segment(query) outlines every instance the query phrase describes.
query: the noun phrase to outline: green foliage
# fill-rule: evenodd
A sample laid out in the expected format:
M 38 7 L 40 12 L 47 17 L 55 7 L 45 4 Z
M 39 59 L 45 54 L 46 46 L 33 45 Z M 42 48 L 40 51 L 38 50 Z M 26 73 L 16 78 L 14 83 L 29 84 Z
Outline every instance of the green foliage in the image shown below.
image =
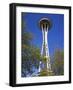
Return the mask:
M 42 59 L 43 62 L 46 62 L 47 58 L 48 57 L 43 56 Z
M 31 45 L 31 42 L 33 37 L 31 33 L 24 31 L 24 33 L 22 35 L 22 44 L 25 45 L 29 45 L 27 46 Z
M 64 75 L 64 51 L 59 49 L 56 49 L 55 53 L 54 53 L 54 56 L 52 56 L 53 57 L 53 62 L 51 63 L 52 70 L 50 71 L 48 70 L 48 71 L 45 68 L 41 71 L 39 76 L 55 76 L 55 75 Z M 47 58 L 46 57 L 41 57 L 43 62 L 45 63 Z M 50 59 L 51 59 L 51 58 Z M 50 61 L 51 61 L 51 60 Z
M 48 71 L 44 69 L 40 72 L 40 75 L 38 76 L 53 76 L 55 74 L 51 71 Z
M 55 75 L 64 75 L 64 51 L 58 50 L 58 49 L 55 51 L 54 58 L 53 57 L 54 61 L 52 65 L 53 73 L 54 71 Z
M 33 72 L 33 67 L 36 68 L 38 68 L 39 62 L 40 58 L 41 60 L 40 53 L 40 49 L 34 46 L 33 46 L 31 42 L 32 42 L 33 36 L 31 33 L 27 32 L 26 27 L 24 24 L 24 21 L 22 24 L 22 77 L 27 76 L 27 74 L 32 74 Z
M 22 69 L 24 70 L 25 68 L 27 72 L 32 74 L 33 72 L 32 68 L 34 68 L 32 67 L 38 68 L 39 63 L 40 55 L 39 49 L 37 48 L 34 49 L 34 47 L 30 47 L 28 46 L 24 48 L 22 49 L 24 49 L 22 57 L 22 66 L 23 64 Z

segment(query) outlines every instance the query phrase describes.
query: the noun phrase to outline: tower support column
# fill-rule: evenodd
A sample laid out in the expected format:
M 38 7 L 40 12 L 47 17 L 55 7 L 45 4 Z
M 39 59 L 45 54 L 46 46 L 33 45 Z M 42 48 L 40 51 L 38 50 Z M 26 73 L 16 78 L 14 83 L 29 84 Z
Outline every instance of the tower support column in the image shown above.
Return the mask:
M 47 37 L 48 37 L 48 32 L 51 26 L 51 21 L 49 19 L 46 18 L 43 18 L 41 19 L 39 24 L 40 24 L 40 27 L 42 31 L 42 37 L 43 37 L 43 41 L 42 41 L 42 50 L 41 50 L 41 55 L 43 57 L 42 60 L 40 61 L 40 63 L 39 63 L 39 72 L 41 72 L 42 70 L 45 70 L 46 72 L 50 72 L 51 71 L 51 63 L 50 64 L 49 47 L 48 47 L 48 38 Z M 41 65 L 41 64 L 43 64 Z M 43 65 L 43 66 L 42 65 Z M 42 66 L 42 67 L 41 66 Z

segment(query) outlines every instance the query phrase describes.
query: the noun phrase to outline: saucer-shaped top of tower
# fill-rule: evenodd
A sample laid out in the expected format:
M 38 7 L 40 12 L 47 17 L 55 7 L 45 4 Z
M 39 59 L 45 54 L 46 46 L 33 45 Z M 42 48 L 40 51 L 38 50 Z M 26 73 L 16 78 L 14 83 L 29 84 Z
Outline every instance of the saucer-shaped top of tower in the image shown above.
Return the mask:
M 39 22 L 39 25 L 41 29 L 46 30 L 50 30 L 50 29 L 52 25 L 52 23 L 50 19 L 46 18 L 42 18 Z

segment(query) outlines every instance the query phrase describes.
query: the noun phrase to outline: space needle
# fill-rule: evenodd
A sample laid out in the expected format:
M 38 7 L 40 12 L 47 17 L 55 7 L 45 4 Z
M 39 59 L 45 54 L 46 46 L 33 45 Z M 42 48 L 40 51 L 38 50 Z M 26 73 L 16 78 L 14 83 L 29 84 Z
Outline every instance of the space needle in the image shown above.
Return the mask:
M 52 25 L 51 20 L 47 18 L 42 18 L 41 20 L 40 18 L 39 25 L 42 32 L 42 35 L 43 39 L 42 43 L 41 56 L 44 57 L 42 58 L 46 60 L 45 61 L 44 63 L 42 59 L 39 63 L 39 72 L 40 72 L 44 69 L 49 72 L 51 71 L 51 66 L 49 53 L 48 40 L 47 36 L 48 38 L 48 32 L 50 29 Z M 42 65 L 43 62 L 43 67 Z

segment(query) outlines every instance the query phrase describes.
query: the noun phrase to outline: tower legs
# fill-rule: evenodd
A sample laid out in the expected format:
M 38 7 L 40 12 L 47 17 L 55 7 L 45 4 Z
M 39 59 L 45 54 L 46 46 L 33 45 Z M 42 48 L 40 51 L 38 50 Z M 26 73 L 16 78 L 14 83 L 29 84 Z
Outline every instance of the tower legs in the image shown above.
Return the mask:
M 39 72 L 45 72 L 46 75 L 49 75 L 49 72 L 51 72 L 51 67 L 50 60 L 49 51 L 47 39 L 47 35 L 48 31 L 43 31 L 45 30 L 42 31 L 43 37 L 43 41 L 41 53 L 42 60 L 39 62 Z
M 40 23 L 39 23 L 42 30 L 43 41 L 42 45 L 41 56 L 42 58 L 39 64 L 39 69 L 40 75 L 50 75 L 51 69 L 50 58 L 49 53 L 48 42 L 47 38 L 48 34 L 48 30 L 50 29 L 51 25 L 51 21 L 50 20 L 46 18 L 42 18 L 40 21 Z

